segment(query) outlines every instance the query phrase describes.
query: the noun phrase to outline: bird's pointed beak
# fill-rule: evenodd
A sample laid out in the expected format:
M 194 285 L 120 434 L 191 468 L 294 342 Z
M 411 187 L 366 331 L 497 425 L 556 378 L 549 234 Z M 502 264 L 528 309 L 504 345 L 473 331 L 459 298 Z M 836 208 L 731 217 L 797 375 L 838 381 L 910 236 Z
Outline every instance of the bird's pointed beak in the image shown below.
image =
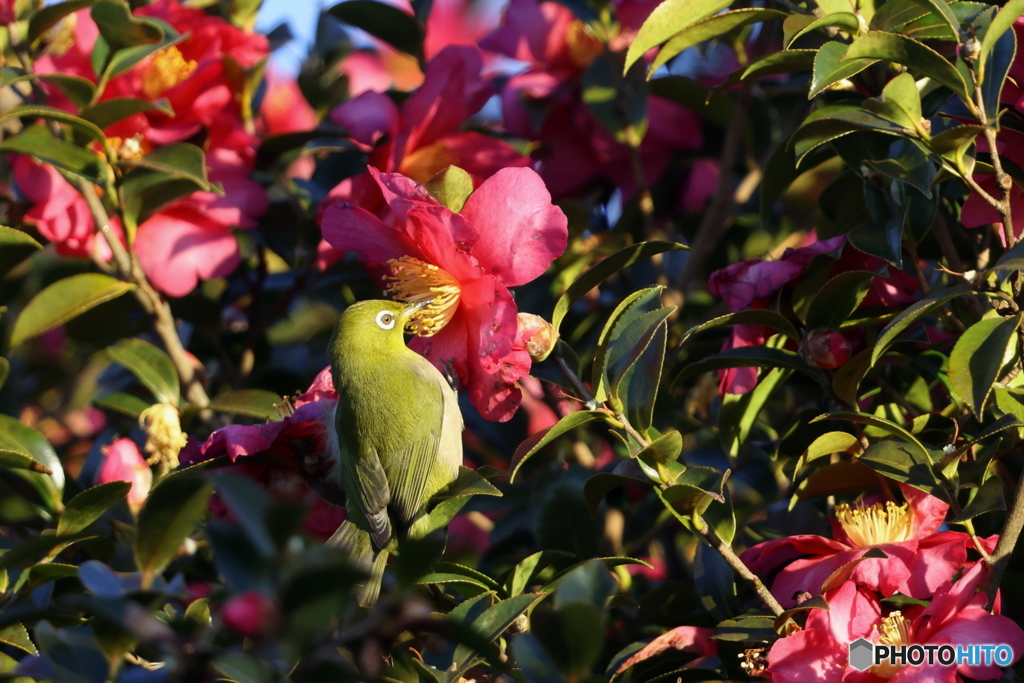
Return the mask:
M 433 303 L 433 299 L 424 300 L 406 303 L 402 314 L 402 318 L 407 320 L 423 309 Z

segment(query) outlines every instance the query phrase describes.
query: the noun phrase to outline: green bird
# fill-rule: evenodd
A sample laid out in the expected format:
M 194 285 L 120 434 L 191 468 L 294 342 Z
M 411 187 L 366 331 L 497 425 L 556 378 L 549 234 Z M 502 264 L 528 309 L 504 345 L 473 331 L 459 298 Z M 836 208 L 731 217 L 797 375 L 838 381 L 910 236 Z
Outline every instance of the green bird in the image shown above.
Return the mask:
M 406 346 L 403 331 L 413 316 L 430 302 L 404 304 L 392 301 L 370 300 L 350 305 L 341 315 L 328 348 L 333 378 L 338 397 L 328 443 L 336 463 L 331 473 L 341 480 L 347 499 L 348 517 L 329 542 L 344 549 L 370 576 L 357 595 L 360 606 L 369 607 L 375 605 L 389 554 L 396 549 L 398 537 L 417 536 L 416 522 L 425 519 L 427 501 L 457 478 L 462 459 L 463 422 L 455 391 L 433 364 Z

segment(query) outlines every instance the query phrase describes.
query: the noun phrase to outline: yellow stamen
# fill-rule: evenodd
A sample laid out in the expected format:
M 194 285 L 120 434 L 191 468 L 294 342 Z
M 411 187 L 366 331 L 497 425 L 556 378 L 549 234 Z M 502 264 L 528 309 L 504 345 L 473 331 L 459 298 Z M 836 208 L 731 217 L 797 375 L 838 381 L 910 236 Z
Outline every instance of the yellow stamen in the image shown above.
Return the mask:
M 904 617 L 900 611 L 895 611 L 882 618 L 879 630 L 879 644 L 890 646 L 908 646 L 912 644 L 910 629 L 910 622 Z M 872 667 L 871 672 L 882 678 L 888 679 L 892 677 L 903 667 L 899 664 L 894 664 L 891 660 L 887 660 L 882 663 Z
M 193 60 L 186 61 L 177 47 L 172 46 L 160 51 L 153 56 L 143 72 L 142 93 L 148 99 L 158 98 L 171 88 L 186 80 L 197 69 L 197 62 Z
M 75 31 L 77 23 L 77 17 L 76 13 L 70 13 L 62 19 L 47 32 L 46 37 L 47 41 L 46 46 L 43 51 L 44 54 L 57 57 L 64 55 L 71 47 L 75 42 Z
M 458 281 L 446 271 L 434 265 L 407 256 L 388 261 L 392 273 L 386 277 L 388 283 L 387 292 L 399 300 L 408 303 L 432 301 L 417 313 L 406 325 L 406 331 L 424 337 L 432 336 L 445 327 L 454 315 L 461 295 L 461 291 Z
M 135 136 L 125 139 L 115 136 L 108 138 L 109 145 L 117 151 L 118 157 L 122 160 L 137 160 L 146 154 L 145 143 L 140 133 Z
M 146 431 L 147 439 L 145 445 L 145 450 L 150 456 L 147 460 L 147 464 L 156 464 L 162 474 L 177 466 L 179 453 L 187 442 L 187 438 L 182 432 L 177 409 L 173 406 L 168 404 L 154 404 L 140 414 L 139 423 Z
M 846 504 L 836 505 L 835 515 L 852 543 L 860 547 L 871 546 L 887 543 L 907 541 L 912 538 L 913 517 L 906 504 L 898 505 L 891 501 L 867 506 L 858 501 L 853 508 Z

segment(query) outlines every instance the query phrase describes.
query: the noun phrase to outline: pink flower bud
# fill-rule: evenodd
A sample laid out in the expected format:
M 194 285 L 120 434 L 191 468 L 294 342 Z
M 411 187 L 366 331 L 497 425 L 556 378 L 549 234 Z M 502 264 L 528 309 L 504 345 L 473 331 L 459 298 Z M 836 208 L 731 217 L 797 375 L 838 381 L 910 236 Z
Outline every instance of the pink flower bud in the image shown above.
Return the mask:
M 97 477 L 98 484 L 114 481 L 126 481 L 132 484 L 127 497 L 128 504 L 132 511 L 137 513 L 144 503 L 152 486 L 152 471 L 146 463 L 134 441 L 127 438 L 119 438 L 109 445 L 104 452 L 105 459 L 99 470 Z
M 808 332 L 799 345 L 799 353 L 803 360 L 813 367 L 828 369 L 836 368 L 845 363 L 851 357 L 851 346 L 847 339 L 840 333 L 834 330 L 821 328 Z
M 558 335 L 551 324 L 543 318 L 535 314 L 520 312 L 518 316 L 518 336 L 523 342 L 532 360 L 537 361 L 544 360 L 553 349 L 558 339 Z
M 227 602 L 222 610 L 221 617 L 224 625 L 239 636 L 253 638 L 266 634 L 275 628 L 279 619 L 279 613 L 275 601 L 258 591 L 250 591 L 236 596 Z

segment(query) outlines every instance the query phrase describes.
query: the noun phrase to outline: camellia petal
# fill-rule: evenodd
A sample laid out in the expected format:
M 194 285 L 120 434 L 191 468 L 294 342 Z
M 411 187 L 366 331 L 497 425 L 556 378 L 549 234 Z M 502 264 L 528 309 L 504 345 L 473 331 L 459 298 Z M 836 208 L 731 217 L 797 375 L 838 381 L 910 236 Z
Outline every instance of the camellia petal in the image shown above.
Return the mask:
M 182 297 L 194 289 L 199 280 L 226 276 L 238 266 L 240 259 L 237 242 L 231 232 L 220 225 L 191 211 L 170 211 L 158 214 L 139 226 L 134 246 L 144 269 L 155 287 L 171 296 Z

